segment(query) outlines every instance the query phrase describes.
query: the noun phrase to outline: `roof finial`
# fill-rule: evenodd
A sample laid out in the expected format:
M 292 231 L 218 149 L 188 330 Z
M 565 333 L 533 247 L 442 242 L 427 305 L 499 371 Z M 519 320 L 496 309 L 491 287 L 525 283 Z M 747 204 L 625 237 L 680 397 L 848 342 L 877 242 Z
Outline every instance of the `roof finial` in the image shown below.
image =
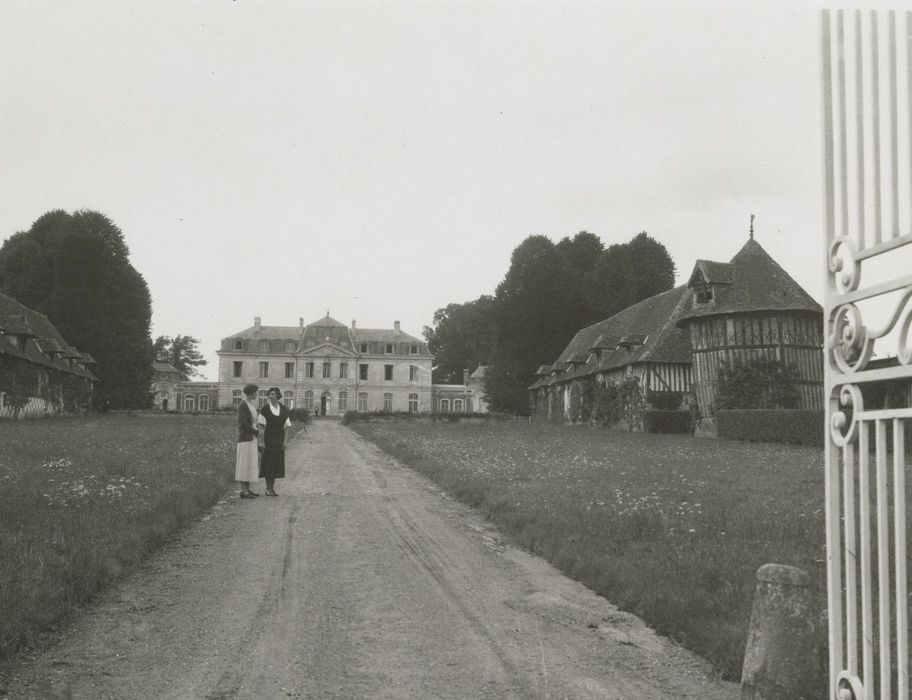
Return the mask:
M 753 240 L 754 238 L 754 228 L 753 224 L 755 216 L 756 215 L 752 214 L 750 216 L 750 239 Z
M 329 317 L 330 315 L 330 311 L 328 308 L 327 311 L 326 316 Z

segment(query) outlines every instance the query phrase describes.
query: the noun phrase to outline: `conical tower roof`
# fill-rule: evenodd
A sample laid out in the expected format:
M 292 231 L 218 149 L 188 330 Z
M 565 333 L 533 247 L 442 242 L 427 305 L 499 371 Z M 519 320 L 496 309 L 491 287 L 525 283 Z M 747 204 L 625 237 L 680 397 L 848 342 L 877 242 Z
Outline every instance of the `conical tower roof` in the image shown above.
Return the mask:
M 764 249 L 757 241 L 751 237 L 728 264 L 706 261 L 698 261 L 690 278 L 691 288 L 697 279 L 702 279 L 713 286 L 713 300 L 709 303 L 697 303 L 692 292 L 680 320 L 724 314 L 765 311 L 801 311 L 822 313 L 822 308 Z M 719 271 L 724 267 L 730 271 L 730 281 L 710 279 L 719 275 L 707 275 L 707 270 Z

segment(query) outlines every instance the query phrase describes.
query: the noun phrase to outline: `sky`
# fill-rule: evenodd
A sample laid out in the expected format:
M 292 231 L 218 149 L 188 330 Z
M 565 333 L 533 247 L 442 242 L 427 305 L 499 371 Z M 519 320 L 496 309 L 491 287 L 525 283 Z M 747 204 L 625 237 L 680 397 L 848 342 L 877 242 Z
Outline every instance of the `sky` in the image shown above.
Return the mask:
M 419 338 L 438 308 L 492 294 L 508 269 L 512 250 L 529 235 L 545 234 L 555 241 L 583 230 L 598 234 L 607 246 L 645 231 L 666 246 L 684 283 L 697 258 L 728 261 L 746 241 L 752 213 L 756 240 L 818 301 L 823 296 L 823 178 L 819 4 L 790 2 L 325 2 L 226 0 L 100 1 L 45 3 L 4 0 L 0 28 L 0 242 L 52 209 L 102 211 L 123 231 L 134 266 L 148 282 L 153 302 L 153 335 L 193 335 L 209 363 L 202 378 L 216 380 L 219 340 L 254 324 L 297 325 L 326 315 L 361 328 L 401 328 Z

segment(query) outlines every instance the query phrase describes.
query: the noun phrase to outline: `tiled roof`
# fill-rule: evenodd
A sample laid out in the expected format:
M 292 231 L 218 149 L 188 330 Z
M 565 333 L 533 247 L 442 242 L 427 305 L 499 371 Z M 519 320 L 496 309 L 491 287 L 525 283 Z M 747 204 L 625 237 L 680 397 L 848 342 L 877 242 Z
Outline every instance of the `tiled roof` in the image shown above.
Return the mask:
M 756 240 L 750 239 L 727 265 L 731 270 L 731 283 L 715 286 L 713 302 L 706 304 L 695 304 L 692 293 L 688 295 L 686 307 L 680 320 L 723 314 L 758 311 L 805 311 L 822 313 L 822 307 L 790 277 L 769 255 Z M 719 269 L 727 264 L 699 261 L 705 265 L 711 265 Z
M 10 316 L 26 315 L 30 326 L 36 336 L 53 338 L 65 346 L 66 342 L 53 324 L 44 315 L 30 309 L 7 295 L 0 293 L 0 316 L 12 315 Z
M 48 354 L 61 355 L 64 353 L 64 349 L 58 341 L 53 338 L 36 338 L 36 342 L 43 353 Z
M 470 379 L 483 379 L 486 373 L 487 367 L 486 365 L 479 365 L 469 376 Z M 541 365 L 543 366 L 538 369 L 542 369 L 542 367 L 546 367 L 546 365 Z
M 314 326 L 319 327 L 347 328 L 346 325 L 331 317 L 328 314 L 322 318 L 307 325 L 310 327 Z
M 302 328 L 299 326 L 269 326 L 261 325 L 258 331 L 254 325 L 248 328 L 231 335 L 227 338 L 250 338 L 274 340 L 299 340 L 302 334 Z
M 157 361 L 152 362 L 152 366 L 155 371 L 162 372 L 179 373 L 179 370 L 168 363 Z
M 691 278 L 691 283 L 699 271 L 705 282 L 713 284 L 729 284 L 733 282 L 733 265 L 730 263 L 723 263 L 706 260 L 697 260 Z
M 395 329 L 363 329 L 357 328 L 352 330 L 352 334 L 355 338 L 355 342 L 376 342 L 393 343 L 400 342 L 419 343 L 424 342 L 403 331 L 396 332 Z
M 34 337 L 37 335 L 33 330 L 26 315 L 21 314 L 19 315 L 0 315 L 0 331 L 10 334 L 29 336 Z
M 684 300 L 691 295 L 689 289 L 683 285 L 638 302 L 605 320 L 579 330 L 551 368 L 556 369 L 569 368 L 555 376 L 547 376 L 534 383 L 531 388 L 537 388 L 600 372 L 614 369 L 640 362 L 691 363 L 691 348 L 688 333 L 676 325 L 681 313 Z M 620 341 L 634 335 L 642 337 L 645 343 L 628 347 L 619 346 Z M 600 361 L 589 349 L 603 347 Z M 585 356 L 585 363 L 571 365 L 567 363 Z

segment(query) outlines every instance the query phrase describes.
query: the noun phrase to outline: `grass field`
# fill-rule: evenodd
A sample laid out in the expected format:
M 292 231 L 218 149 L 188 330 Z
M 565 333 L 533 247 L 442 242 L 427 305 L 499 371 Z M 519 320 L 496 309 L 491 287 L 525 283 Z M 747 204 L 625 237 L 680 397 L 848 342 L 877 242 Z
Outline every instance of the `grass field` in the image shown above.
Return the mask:
M 236 434 L 235 417 L 147 416 L 115 416 L 0 422 L 0 600 L 0 657 L 26 644 L 122 574 L 218 498 L 233 479 Z
M 374 421 L 351 426 L 393 455 L 442 484 L 450 493 L 482 510 L 506 534 L 622 608 L 636 613 L 659 631 L 711 660 L 726 679 L 739 681 L 758 567 L 771 562 L 799 566 L 813 576 L 821 596 L 825 590 L 823 453 L 813 448 L 586 429 L 515 422 L 492 422 L 488 425 Z

